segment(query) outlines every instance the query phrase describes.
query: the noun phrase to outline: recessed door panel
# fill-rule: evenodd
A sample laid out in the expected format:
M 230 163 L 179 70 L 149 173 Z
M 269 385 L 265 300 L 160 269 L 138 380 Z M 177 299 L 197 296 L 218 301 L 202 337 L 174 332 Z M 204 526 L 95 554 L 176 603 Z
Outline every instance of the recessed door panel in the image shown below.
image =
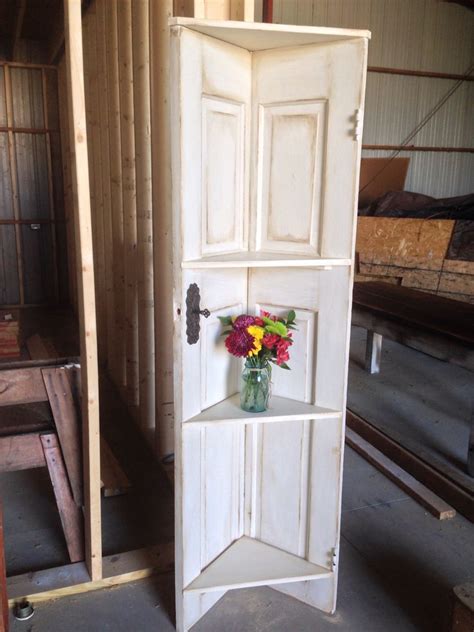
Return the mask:
M 245 104 L 204 96 L 202 103 L 202 255 L 243 249 L 245 175 L 244 162 L 245 136 Z
M 308 102 L 304 101 L 285 104 L 260 105 L 259 122 L 260 127 L 258 144 L 259 174 L 257 208 L 257 249 L 261 250 L 313 255 L 317 255 L 319 251 L 319 225 L 322 212 L 321 196 L 326 134 L 326 101 Z

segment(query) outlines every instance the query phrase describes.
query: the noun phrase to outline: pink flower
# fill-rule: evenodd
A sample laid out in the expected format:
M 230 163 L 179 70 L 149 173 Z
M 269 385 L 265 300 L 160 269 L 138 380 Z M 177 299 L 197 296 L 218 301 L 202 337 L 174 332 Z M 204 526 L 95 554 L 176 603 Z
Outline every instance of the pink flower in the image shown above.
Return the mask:
M 254 337 L 244 328 L 238 328 L 233 330 L 225 339 L 225 344 L 228 352 L 237 357 L 246 357 L 250 351 L 254 346 Z

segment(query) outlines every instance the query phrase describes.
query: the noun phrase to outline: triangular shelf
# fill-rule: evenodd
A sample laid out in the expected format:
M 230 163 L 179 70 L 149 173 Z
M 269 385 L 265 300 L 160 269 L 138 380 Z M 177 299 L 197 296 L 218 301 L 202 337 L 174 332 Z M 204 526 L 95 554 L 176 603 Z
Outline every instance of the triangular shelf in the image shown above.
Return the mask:
M 288 421 L 296 421 L 323 418 L 332 418 L 339 419 L 342 413 L 338 411 L 283 397 L 272 396 L 269 409 L 261 413 L 248 413 L 240 408 L 240 394 L 238 393 L 206 409 L 199 414 L 184 422 L 184 426 L 224 424 L 233 423 L 247 424 L 252 423 L 262 423 Z
M 221 591 L 253 586 L 277 584 L 308 580 L 312 580 L 331 576 L 332 571 L 255 539 L 243 535 L 202 571 L 202 573 L 185 588 L 185 592 L 206 592 Z

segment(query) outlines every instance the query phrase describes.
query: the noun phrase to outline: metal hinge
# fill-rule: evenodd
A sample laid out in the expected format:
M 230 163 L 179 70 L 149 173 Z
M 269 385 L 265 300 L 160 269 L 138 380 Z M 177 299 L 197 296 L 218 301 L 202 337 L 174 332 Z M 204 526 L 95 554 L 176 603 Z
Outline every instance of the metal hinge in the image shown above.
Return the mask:
M 355 112 L 354 119 L 354 140 L 358 140 L 362 137 L 363 123 L 363 116 L 364 112 L 362 108 L 358 108 Z

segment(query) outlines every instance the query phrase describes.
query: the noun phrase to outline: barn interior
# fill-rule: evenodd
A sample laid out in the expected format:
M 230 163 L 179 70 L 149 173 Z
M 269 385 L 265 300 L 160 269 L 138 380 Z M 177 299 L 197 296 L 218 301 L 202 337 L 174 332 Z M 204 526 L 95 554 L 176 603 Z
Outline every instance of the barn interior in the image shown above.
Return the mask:
M 175 461 L 173 325 L 175 321 L 172 225 L 169 21 L 172 17 L 370 30 L 354 266 L 355 289 L 348 377 L 338 610 L 330 616 L 263 585 L 230 590 L 192 629 L 200 632 L 224 630 L 413 630 L 467 632 L 473 615 L 474 503 L 474 340 L 472 330 L 474 304 L 473 49 L 474 12 L 472 2 L 421 0 L 347 0 L 339 4 L 318 0 L 81 0 L 0 0 L 0 429 L 2 439 L 0 481 L 8 603 L 11 609 L 26 598 L 35 606 L 34 632 L 69 630 L 175 630 L 174 581 L 175 499 Z M 74 89 L 83 84 L 86 151 L 84 160 Z M 91 225 L 79 224 L 77 207 L 87 196 Z M 78 185 L 78 163 L 89 172 L 86 189 Z M 79 78 L 73 52 L 81 44 L 83 60 Z M 28 630 L 11 612 L 10 631 Z M 454 627 L 458 616 L 471 616 L 465 627 Z M 468 598 L 452 591 L 459 585 L 467 586 Z M 36 443 L 23 447 L 33 433 Z

